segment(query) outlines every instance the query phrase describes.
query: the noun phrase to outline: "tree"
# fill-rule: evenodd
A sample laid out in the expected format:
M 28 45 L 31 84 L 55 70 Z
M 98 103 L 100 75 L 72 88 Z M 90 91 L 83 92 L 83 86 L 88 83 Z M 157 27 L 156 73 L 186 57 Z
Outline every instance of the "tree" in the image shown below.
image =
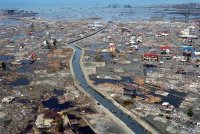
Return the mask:
M 7 69 L 6 68 L 6 64 L 7 63 L 3 62 L 1 64 L 3 70 Z
M 189 108 L 187 111 L 187 115 L 191 117 L 192 117 L 194 113 L 192 108 Z

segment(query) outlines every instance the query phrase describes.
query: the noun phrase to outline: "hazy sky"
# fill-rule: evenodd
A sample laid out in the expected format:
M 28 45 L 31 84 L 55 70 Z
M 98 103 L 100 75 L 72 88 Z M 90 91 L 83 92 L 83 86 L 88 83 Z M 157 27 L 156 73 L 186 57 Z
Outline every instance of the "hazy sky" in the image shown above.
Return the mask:
M 200 4 L 200 0 L 139 0 L 141 1 L 137 0 L 0 0 L 0 7 L 3 8 L 9 8 L 11 7 L 16 8 L 20 8 L 26 6 L 30 7 L 35 6 L 43 7 L 46 6 L 50 6 L 48 7 L 55 6 L 92 6 L 104 6 L 110 4 L 129 4 L 137 6 L 138 5 L 146 5 L 163 4 L 169 4 L 184 3 L 195 2 L 199 2 Z

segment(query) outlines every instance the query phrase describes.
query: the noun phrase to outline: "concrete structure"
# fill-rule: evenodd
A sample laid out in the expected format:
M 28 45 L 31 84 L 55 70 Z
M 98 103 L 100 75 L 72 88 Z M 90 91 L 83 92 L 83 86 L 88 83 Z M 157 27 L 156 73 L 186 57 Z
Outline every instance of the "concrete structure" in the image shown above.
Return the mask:
M 2 99 L 2 103 L 9 103 L 13 101 L 14 99 L 14 97 L 10 96 L 8 96 Z

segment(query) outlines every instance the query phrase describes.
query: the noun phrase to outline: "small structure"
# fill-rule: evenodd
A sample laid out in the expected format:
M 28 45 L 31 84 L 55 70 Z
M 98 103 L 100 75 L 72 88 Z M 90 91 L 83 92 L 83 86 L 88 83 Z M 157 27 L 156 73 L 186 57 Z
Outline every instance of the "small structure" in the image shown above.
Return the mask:
M 136 94 L 136 87 L 132 86 L 127 86 L 123 88 L 124 90 L 123 95 L 128 96 L 132 98 L 132 97 L 136 96 L 137 92 Z
M 31 60 L 36 59 L 37 56 L 35 52 L 33 52 L 29 55 L 28 59 L 33 59 Z
M 169 54 L 165 54 L 167 55 L 162 55 L 162 59 L 167 60 L 171 60 L 173 57 L 173 55 Z
M 196 51 L 194 52 L 195 56 L 200 56 L 200 51 Z
M 27 34 L 29 35 L 33 35 L 33 32 L 32 31 L 28 31 Z
M 179 67 L 176 72 L 176 74 L 185 74 L 186 76 L 186 72 L 184 68 L 180 67 Z
M 169 54 L 171 49 L 171 47 L 169 46 L 161 46 L 160 48 L 161 54 Z
M 169 35 L 168 32 L 164 31 L 165 32 L 158 32 L 156 35 L 156 37 L 168 36 Z
M 136 45 L 130 45 L 130 50 L 134 50 L 132 49 L 138 50 L 138 46 Z
M 146 61 L 158 61 L 159 57 L 159 55 L 158 54 L 150 53 L 145 53 L 143 56 L 143 60 Z
M 116 44 L 114 43 L 109 43 L 109 48 L 110 52 L 115 52 L 116 48 Z
M 191 35 L 191 29 L 190 28 L 186 28 L 188 29 L 183 29 L 185 30 L 181 31 L 180 37 L 182 38 L 186 38 L 197 39 L 199 37 L 196 35 Z
M 38 115 L 36 120 L 35 123 L 36 127 L 39 128 L 43 128 L 44 121 L 43 120 L 44 114 L 39 114 L 41 115 Z
M 134 80 L 137 84 L 141 85 L 144 85 L 145 83 L 145 78 L 142 76 L 136 76 L 135 78 L 134 76 Z
M 130 39 L 130 43 L 131 45 L 135 45 L 136 44 L 135 39 L 136 41 L 136 36 L 132 36 Z
M 8 103 L 12 102 L 15 98 L 11 96 L 8 96 L 2 99 L 2 103 Z
M 161 113 L 159 114 L 162 116 L 166 117 L 167 118 L 171 118 L 171 116 L 174 106 L 170 105 L 169 102 L 163 102 L 160 108 Z
M 137 37 L 136 41 L 139 43 L 142 43 L 143 41 L 142 36 L 138 36 L 140 37 Z
M 193 46 L 182 46 L 182 49 L 181 47 L 183 54 L 183 56 L 191 57 L 192 54 L 194 50 Z
M 48 110 L 43 113 L 37 116 L 37 118 L 35 122 L 36 127 L 39 128 L 48 128 L 52 127 L 55 123 L 55 121 L 60 120 L 62 119 L 60 115 L 53 111 Z

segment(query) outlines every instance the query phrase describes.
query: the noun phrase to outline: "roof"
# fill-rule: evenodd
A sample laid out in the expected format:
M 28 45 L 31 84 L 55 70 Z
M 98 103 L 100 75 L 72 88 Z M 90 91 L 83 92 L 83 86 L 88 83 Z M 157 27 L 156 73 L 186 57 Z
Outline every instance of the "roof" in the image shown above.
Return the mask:
M 28 31 L 27 33 L 28 35 L 32 35 L 34 33 L 32 31 Z
M 163 102 L 162 105 L 164 106 L 168 106 L 169 104 L 169 102 Z
M 123 88 L 126 90 L 133 91 L 137 90 L 136 89 L 136 87 L 134 86 L 127 86 Z
M 109 43 L 109 47 L 116 47 L 116 44 L 114 43 Z
M 35 52 L 31 52 L 30 56 L 32 57 L 36 57 L 36 53 Z
M 182 46 L 182 50 L 185 51 L 185 50 L 189 51 L 193 51 L 193 49 L 194 51 L 193 46 Z
M 198 36 L 194 35 L 180 35 L 180 37 L 185 38 L 198 38 Z
M 156 33 L 160 34 L 168 34 L 168 32 L 166 31 L 163 31 L 159 32 Z
M 162 46 L 161 45 L 160 50 L 165 50 L 169 49 L 170 51 L 171 47 L 169 46 Z
M 142 56 L 147 57 L 153 57 L 151 58 L 155 57 L 158 57 L 160 55 L 158 54 L 150 53 L 146 53 Z

